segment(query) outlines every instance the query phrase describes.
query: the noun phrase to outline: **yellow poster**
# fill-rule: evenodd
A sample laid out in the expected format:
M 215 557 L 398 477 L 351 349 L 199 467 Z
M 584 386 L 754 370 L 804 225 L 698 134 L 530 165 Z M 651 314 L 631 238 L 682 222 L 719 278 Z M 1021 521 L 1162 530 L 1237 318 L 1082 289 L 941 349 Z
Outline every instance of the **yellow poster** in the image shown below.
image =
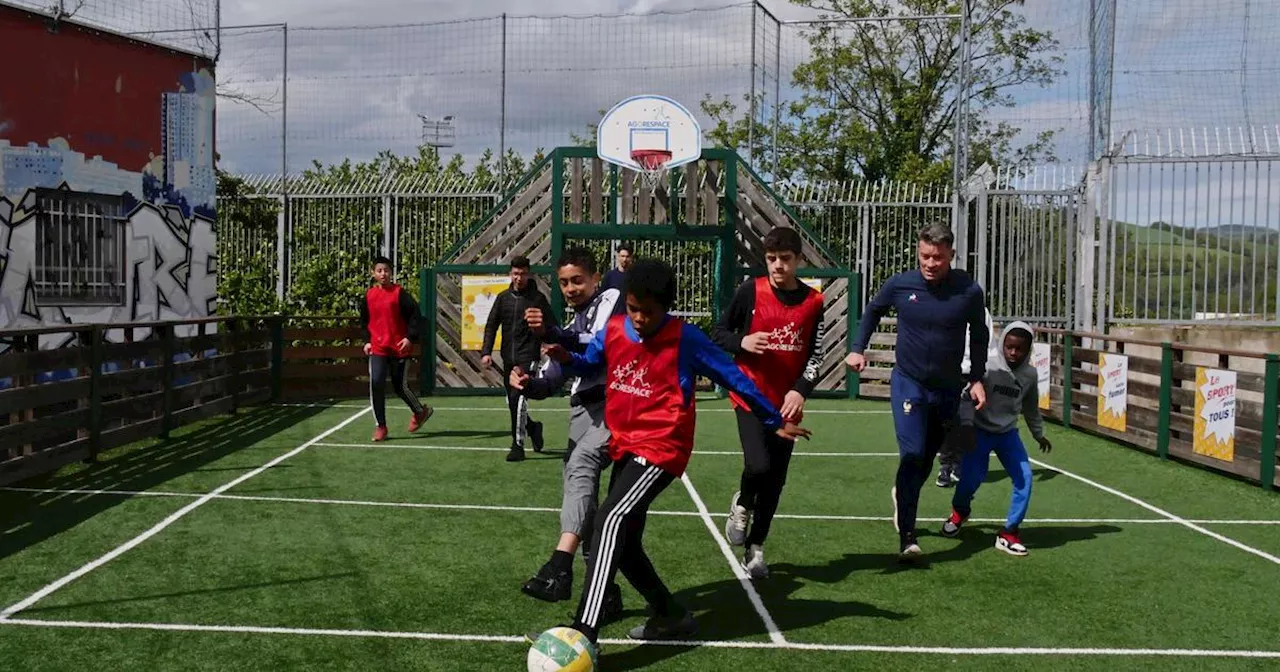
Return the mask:
M 1032 351 L 1032 363 L 1037 373 L 1038 395 L 1038 405 L 1041 410 L 1050 410 L 1051 349 L 1051 345 L 1047 343 L 1034 343 Z
M 1229 462 L 1234 460 L 1234 452 L 1236 390 L 1236 373 L 1232 371 L 1217 370 L 1198 367 L 1196 375 L 1196 388 L 1193 449 L 1194 453 Z
M 1127 356 L 1111 353 L 1100 353 L 1098 388 L 1098 426 L 1125 433 L 1127 426 Z
M 462 330 L 462 350 L 478 351 L 483 347 L 484 331 L 489 314 L 498 294 L 509 287 L 510 279 L 506 276 L 463 276 L 461 290 L 462 312 L 463 319 Z M 499 331 L 493 347 L 496 353 L 500 348 L 502 335 Z
M 800 278 L 801 282 L 811 287 L 816 291 L 821 292 L 823 288 L 823 282 L 821 278 Z

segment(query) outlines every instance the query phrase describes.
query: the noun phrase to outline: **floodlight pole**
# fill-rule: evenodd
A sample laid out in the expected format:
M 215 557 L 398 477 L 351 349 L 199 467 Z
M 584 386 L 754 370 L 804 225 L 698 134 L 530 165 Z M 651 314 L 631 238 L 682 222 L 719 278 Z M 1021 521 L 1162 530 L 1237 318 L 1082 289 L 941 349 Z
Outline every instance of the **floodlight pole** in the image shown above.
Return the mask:
M 968 103 L 970 40 L 970 19 L 971 13 L 970 0 L 963 0 L 960 30 L 960 40 L 956 111 L 953 145 L 953 234 L 967 240 L 967 222 L 963 216 L 962 210 L 965 204 L 961 192 L 962 184 L 966 177 L 966 166 L 968 158 L 966 143 Z M 979 226 L 985 225 L 980 222 Z
M 506 87 L 507 65 L 507 15 L 504 11 L 501 18 L 501 28 L 502 32 L 501 47 L 500 104 L 500 150 L 497 165 L 500 190 L 505 189 L 505 139 L 506 117 Z

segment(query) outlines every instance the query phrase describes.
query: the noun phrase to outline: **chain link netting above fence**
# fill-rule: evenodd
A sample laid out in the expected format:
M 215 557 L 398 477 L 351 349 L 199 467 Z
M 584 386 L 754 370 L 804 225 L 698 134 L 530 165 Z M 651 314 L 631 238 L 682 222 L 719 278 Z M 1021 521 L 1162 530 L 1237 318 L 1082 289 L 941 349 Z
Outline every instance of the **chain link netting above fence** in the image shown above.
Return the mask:
M 51 22 L 67 21 L 98 28 L 217 60 L 220 51 L 219 4 L 217 0 L 3 0 L 7 4 L 49 16 Z

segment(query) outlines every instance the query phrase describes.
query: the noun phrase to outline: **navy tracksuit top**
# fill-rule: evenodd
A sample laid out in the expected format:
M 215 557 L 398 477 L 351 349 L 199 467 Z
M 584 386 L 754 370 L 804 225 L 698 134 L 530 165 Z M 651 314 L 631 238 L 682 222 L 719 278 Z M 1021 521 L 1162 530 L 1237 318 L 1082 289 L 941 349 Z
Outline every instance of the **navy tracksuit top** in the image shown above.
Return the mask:
M 966 326 L 970 326 L 970 353 L 987 353 L 989 334 L 986 328 L 984 298 L 982 288 L 964 270 L 952 269 L 940 282 L 928 283 L 917 268 L 891 277 L 865 308 L 857 336 L 851 347 L 852 352 L 863 353 L 881 319 L 892 309 L 896 309 L 898 319 L 895 369 L 928 388 L 959 390 L 966 382 L 981 381 L 985 373 L 985 357 L 972 357 L 971 372 L 966 376 L 961 373 Z

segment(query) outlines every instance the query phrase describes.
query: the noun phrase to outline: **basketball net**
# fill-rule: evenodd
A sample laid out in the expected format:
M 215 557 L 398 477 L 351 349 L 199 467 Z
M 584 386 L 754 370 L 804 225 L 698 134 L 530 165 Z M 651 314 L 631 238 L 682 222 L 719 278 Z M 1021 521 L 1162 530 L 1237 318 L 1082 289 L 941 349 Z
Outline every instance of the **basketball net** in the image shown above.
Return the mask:
M 631 155 L 633 160 L 640 165 L 639 175 L 642 181 L 649 189 L 651 193 L 655 193 L 668 173 L 666 166 L 667 162 L 672 158 L 673 153 L 669 150 L 653 149 L 638 149 L 632 151 Z

